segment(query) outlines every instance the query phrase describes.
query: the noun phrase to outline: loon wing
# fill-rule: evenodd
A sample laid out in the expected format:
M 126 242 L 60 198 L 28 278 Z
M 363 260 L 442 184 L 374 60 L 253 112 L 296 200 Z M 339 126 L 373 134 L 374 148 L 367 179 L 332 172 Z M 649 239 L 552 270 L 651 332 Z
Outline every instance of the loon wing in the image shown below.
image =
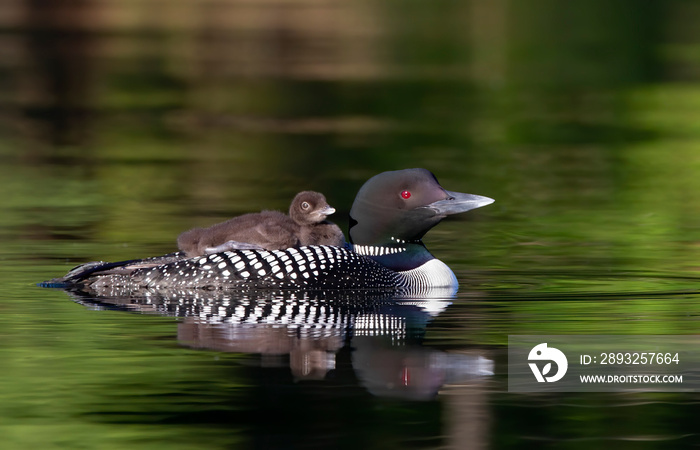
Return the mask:
M 135 269 L 148 268 L 169 263 L 186 258 L 184 252 L 175 252 L 161 256 L 112 262 L 96 261 L 81 264 L 73 268 L 65 276 L 38 283 L 42 287 L 69 287 L 95 276 L 103 276 L 117 274 L 131 274 Z
M 393 291 L 401 286 L 401 275 L 366 257 L 344 248 L 328 246 L 310 246 L 271 251 L 261 250 L 239 250 L 187 258 L 178 253 L 148 259 L 110 263 L 90 263 L 72 270 L 65 277 L 42 283 L 43 287 L 54 287 L 86 289 L 104 294 L 112 290 L 123 294 L 145 290 L 181 289 L 316 289 L 346 290 L 351 289 L 388 289 Z

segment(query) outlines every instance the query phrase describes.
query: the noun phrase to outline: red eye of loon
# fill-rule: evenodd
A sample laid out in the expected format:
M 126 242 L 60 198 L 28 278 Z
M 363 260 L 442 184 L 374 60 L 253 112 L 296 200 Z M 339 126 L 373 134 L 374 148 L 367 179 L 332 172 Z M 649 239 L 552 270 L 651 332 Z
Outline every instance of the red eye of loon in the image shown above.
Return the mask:
M 405 190 L 401 192 L 401 197 L 404 199 L 408 199 L 412 196 L 411 195 L 410 191 L 406 190 Z

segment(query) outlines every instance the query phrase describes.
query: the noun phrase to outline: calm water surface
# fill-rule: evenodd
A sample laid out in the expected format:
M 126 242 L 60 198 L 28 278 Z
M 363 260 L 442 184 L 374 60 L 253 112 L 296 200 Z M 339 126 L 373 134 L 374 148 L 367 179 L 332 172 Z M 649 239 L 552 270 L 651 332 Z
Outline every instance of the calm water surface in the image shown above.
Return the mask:
M 0 384 L 0 448 L 198 449 L 239 448 L 697 448 L 700 444 L 698 393 L 508 394 L 506 372 L 508 334 L 698 334 L 700 322 L 700 109 L 698 9 L 692 2 L 586 2 L 575 6 L 540 0 L 527 7 L 515 2 L 328 2 L 324 1 L 254 2 L 73 2 L 70 7 L 11 0 L 0 9 Z M 134 299 L 94 299 L 36 287 L 35 283 L 60 275 L 81 262 L 152 256 L 172 251 L 179 232 L 263 208 L 284 210 L 299 189 L 320 190 L 337 210 L 336 222 L 347 231 L 347 214 L 359 185 L 379 171 L 421 166 L 434 171 L 445 188 L 495 197 L 495 204 L 445 221 L 425 236 L 427 247 L 454 270 L 461 284 L 456 298 L 407 301 L 335 293 L 204 293 Z
M 63 263 L 14 259 L 3 271 L 10 287 L 3 301 L 3 426 L 11 449 L 29 446 L 105 448 L 139 447 L 146 448 L 323 448 L 336 447 L 501 448 L 552 445 L 576 448 L 613 445 L 634 448 L 681 448 L 699 443 L 695 417 L 697 394 L 507 394 L 507 334 L 644 334 L 694 334 L 698 324 L 697 277 L 607 270 L 457 270 L 462 286 L 456 298 L 393 302 L 386 298 L 333 294 L 206 293 L 135 299 L 94 300 L 30 285 L 70 266 Z M 457 260 L 462 252 L 447 252 L 440 257 Z

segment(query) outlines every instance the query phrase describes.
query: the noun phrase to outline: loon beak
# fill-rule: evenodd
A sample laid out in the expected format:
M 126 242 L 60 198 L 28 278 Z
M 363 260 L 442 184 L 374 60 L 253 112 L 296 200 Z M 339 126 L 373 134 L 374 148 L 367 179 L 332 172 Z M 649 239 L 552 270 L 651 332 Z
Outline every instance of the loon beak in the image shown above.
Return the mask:
M 447 199 L 436 201 L 423 207 L 424 208 L 434 211 L 437 216 L 445 216 L 464 212 L 484 206 L 488 205 L 494 202 L 495 200 L 488 197 L 478 195 L 462 193 L 450 191 L 444 191 L 449 195 Z
M 336 212 L 335 208 L 334 208 L 330 206 L 326 206 L 326 207 L 318 211 L 318 213 L 323 215 L 326 216 L 330 215 Z

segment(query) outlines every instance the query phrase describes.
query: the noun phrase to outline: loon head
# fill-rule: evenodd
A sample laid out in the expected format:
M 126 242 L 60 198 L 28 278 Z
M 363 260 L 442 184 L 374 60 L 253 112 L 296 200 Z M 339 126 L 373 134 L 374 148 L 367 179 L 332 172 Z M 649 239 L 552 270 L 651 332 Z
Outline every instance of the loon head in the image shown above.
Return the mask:
M 369 179 L 359 190 L 350 211 L 350 220 L 349 237 L 354 246 L 381 246 L 405 243 L 419 243 L 424 234 L 449 215 L 456 214 L 490 204 L 495 200 L 483 196 L 447 191 L 438 182 L 435 176 L 429 170 L 416 168 L 381 173 Z
M 291 204 L 289 214 L 293 221 L 301 225 L 320 223 L 326 219 L 328 215 L 335 213 L 335 209 L 328 204 L 324 195 L 318 192 L 312 191 L 302 191 L 296 195 Z

